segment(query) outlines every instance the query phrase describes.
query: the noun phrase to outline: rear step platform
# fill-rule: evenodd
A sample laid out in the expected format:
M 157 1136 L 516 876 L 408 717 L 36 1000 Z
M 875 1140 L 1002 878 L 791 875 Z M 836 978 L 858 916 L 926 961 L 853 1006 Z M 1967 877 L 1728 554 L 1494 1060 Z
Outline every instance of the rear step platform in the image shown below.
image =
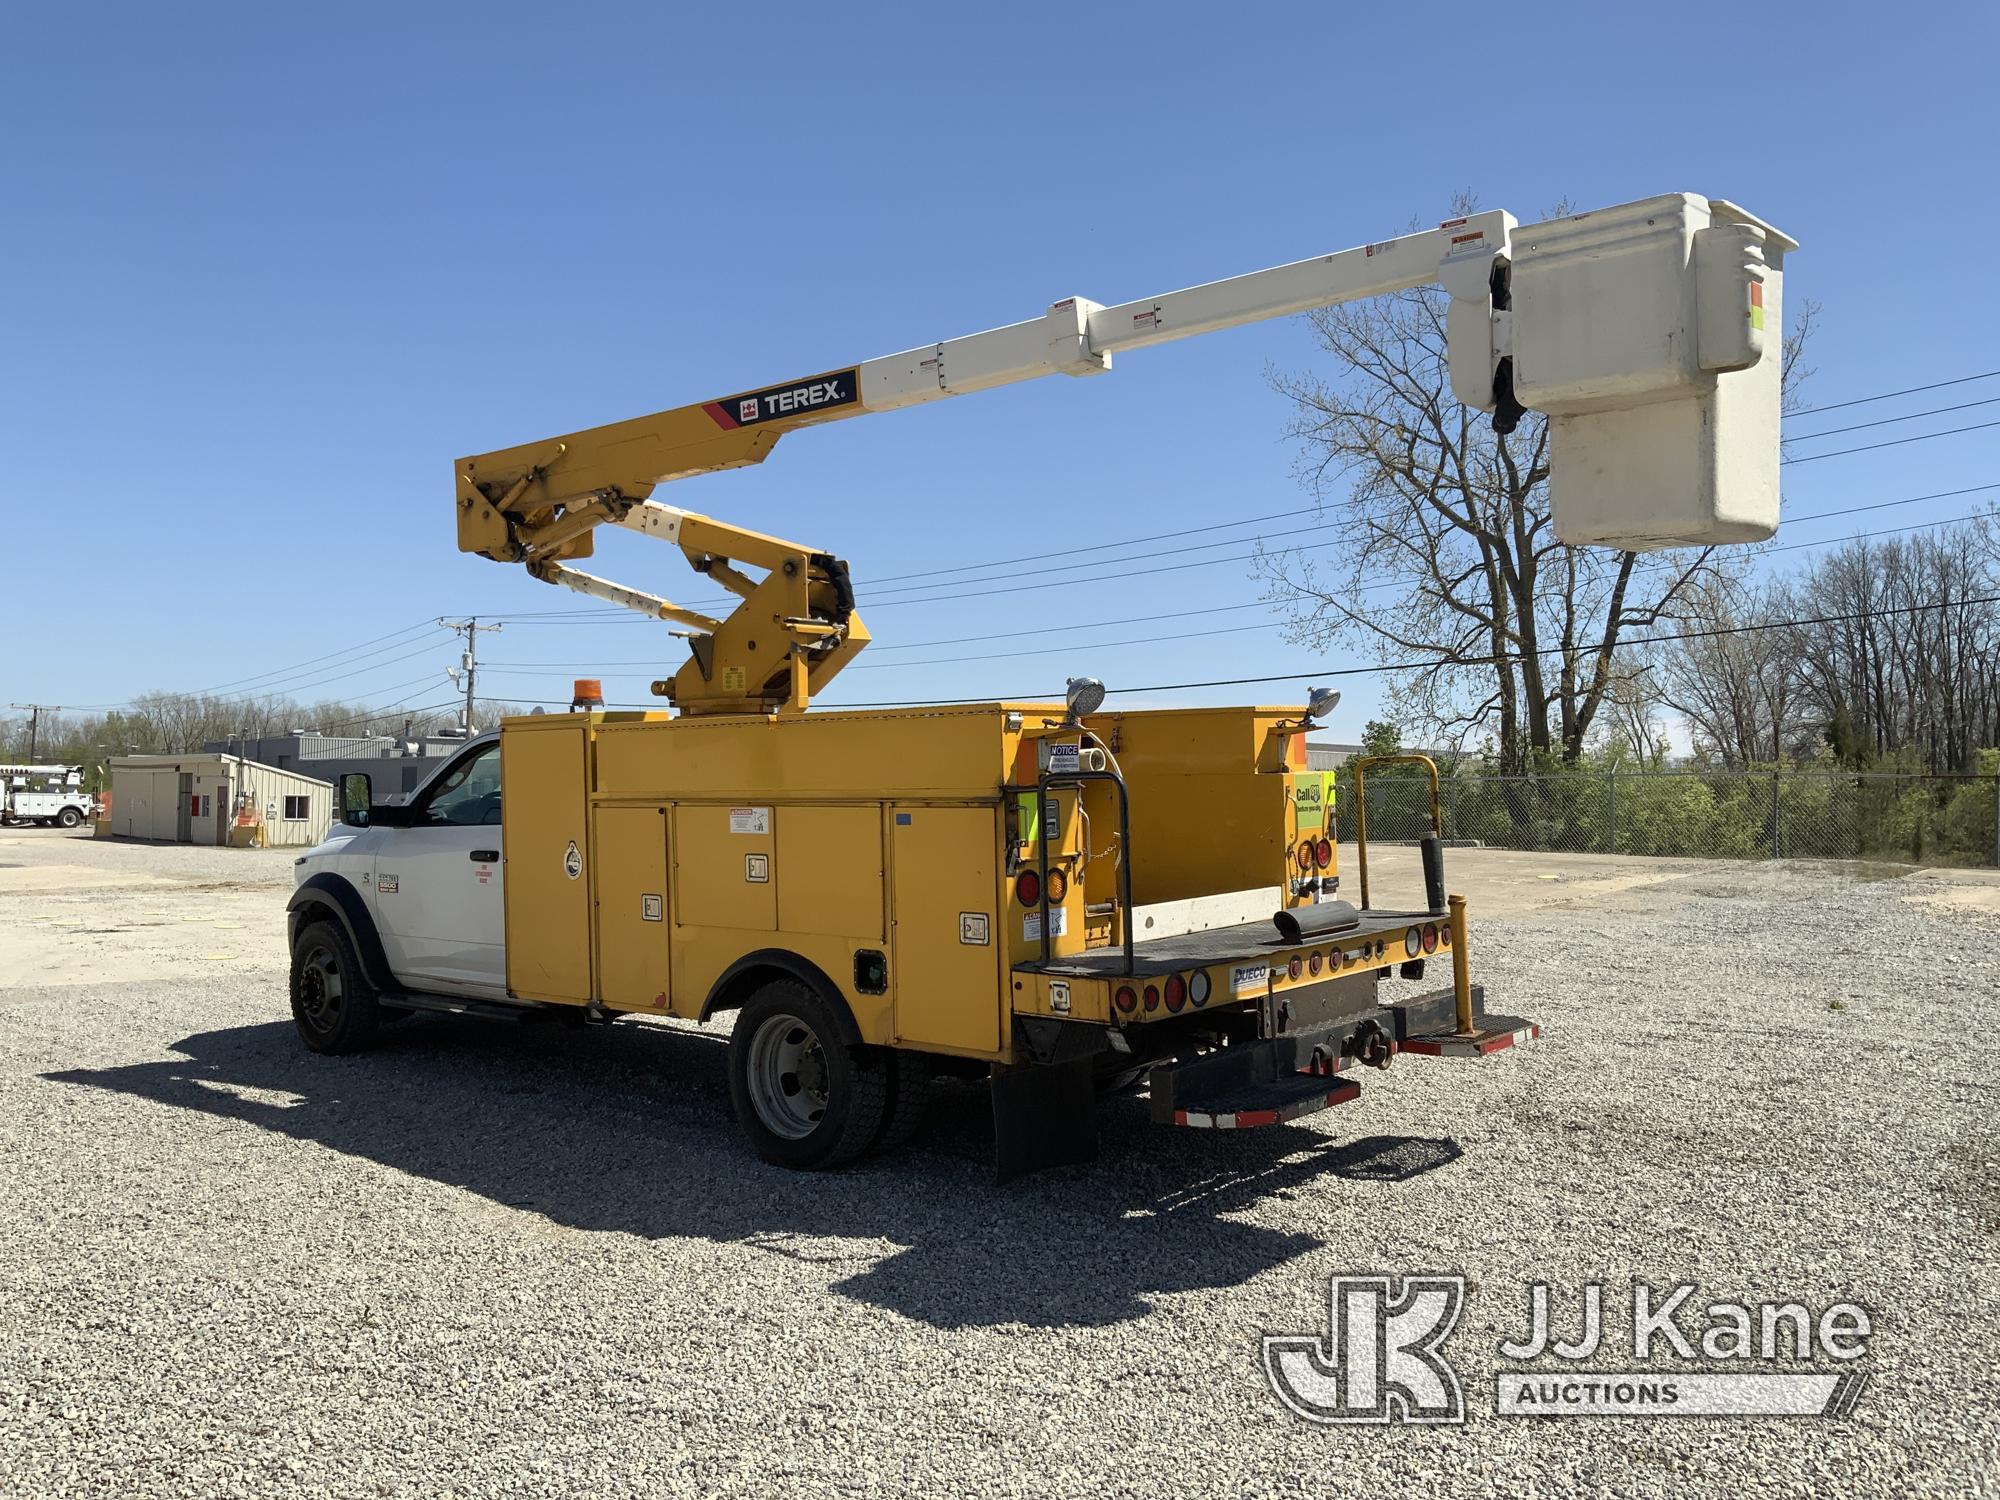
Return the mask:
M 1539 1025 L 1521 1017 L 1485 1014 L 1477 1017 L 1474 1031 L 1462 1034 L 1450 1027 L 1408 1036 L 1399 1040 L 1396 1047 L 1399 1052 L 1425 1056 L 1477 1058 L 1493 1054 L 1539 1037 L 1541 1030 Z
M 1174 1125 L 1222 1130 L 1254 1128 L 1280 1124 L 1360 1097 L 1360 1085 L 1352 1080 L 1336 1077 L 1295 1074 L 1276 1080 L 1242 1083 L 1209 1096 L 1177 1101 L 1171 1120 Z

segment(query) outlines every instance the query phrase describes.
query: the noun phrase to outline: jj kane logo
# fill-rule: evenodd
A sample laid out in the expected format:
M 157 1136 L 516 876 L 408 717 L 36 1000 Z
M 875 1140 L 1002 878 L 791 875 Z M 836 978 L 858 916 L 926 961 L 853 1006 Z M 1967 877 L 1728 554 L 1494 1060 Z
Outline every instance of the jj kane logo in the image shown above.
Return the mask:
M 1464 1421 L 1464 1399 L 1457 1375 L 1439 1351 L 1457 1323 L 1465 1299 L 1465 1279 L 1460 1276 L 1407 1276 L 1398 1290 L 1386 1274 L 1331 1277 L 1329 1334 L 1325 1340 L 1312 1336 L 1267 1336 L 1263 1341 L 1263 1368 L 1274 1392 L 1289 1409 L 1310 1421 L 1322 1423 L 1456 1423 Z
M 857 404 L 858 400 L 858 369 L 848 369 L 709 403 L 704 407 L 720 426 L 733 428 Z
M 1558 1332 L 1553 1288 L 1539 1281 L 1528 1288 L 1526 1332 L 1497 1346 L 1502 1360 L 1536 1368 L 1501 1368 L 1495 1378 L 1495 1413 L 1504 1416 L 1844 1416 L 1853 1410 L 1868 1377 L 1855 1363 L 1865 1357 L 1873 1326 L 1869 1311 L 1853 1302 L 1834 1302 L 1817 1311 L 1797 1300 L 1697 1302 L 1698 1286 L 1683 1282 L 1665 1290 L 1635 1279 L 1623 1320 L 1608 1317 L 1602 1284 L 1588 1284 L 1578 1299 L 1573 1338 Z M 1328 1332 L 1322 1335 L 1272 1335 L 1262 1341 L 1263 1371 L 1276 1397 L 1295 1414 L 1315 1423 L 1460 1423 L 1467 1412 L 1459 1377 L 1443 1350 L 1463 1311 L 1467 1283 L 1462 1276 L 1343 1275 L 1331 1278 Z M 1632 1368 L 1590 1368 L 1624 1334 L 1630 1339 L 1613 1359 Z

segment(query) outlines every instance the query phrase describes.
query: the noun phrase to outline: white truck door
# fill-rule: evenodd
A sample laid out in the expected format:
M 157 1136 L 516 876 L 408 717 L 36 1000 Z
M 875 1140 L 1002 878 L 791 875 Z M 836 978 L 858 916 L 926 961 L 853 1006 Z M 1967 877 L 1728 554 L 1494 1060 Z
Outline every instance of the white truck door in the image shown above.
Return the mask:
M 375 912 L 389 966 L 398 979 L 413 989 L 475 994 L 505 995 L 503 878 L 501 856 L 500 752 L 497 740 L 468 750 L 419 794 L 411 827 L 382 827 L 377 834 L 374 865 Z

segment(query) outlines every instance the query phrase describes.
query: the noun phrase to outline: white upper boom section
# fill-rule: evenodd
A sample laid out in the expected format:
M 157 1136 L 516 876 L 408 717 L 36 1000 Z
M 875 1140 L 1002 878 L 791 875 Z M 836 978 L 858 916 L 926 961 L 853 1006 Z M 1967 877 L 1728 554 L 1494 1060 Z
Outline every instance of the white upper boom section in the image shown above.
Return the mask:
M 859 404 L 870 410 L 886 410 L 1057 373 L 1088 375 L 1110 370 L 1115 353 L 1434 283 L 1447 261 L 1470 268 L 1482 296 L 1494 257 L 1505 254 L 1515 221 L 1508 213 L 1492 211 L 1395 239 L 1108 307 L 1078 297 L 1057 302 L 1040 318 L 927 345 L 864 362 L 860 367 Z
M 1724 200 L 1673 194 L 1523 227 L 1507 212 L 1488 211 L 1391 240 L 1112 306 L 1073 297 L 1053 304 L 1042 317 L 899 352 L 857 366 L 850 410 L 888 410 L 1054 374 L 1091 375 L 1108 371 L 1120 351 L 1437 283 L 1450 292 L 1450 381 L 1458 400 L 1493 414 L 1496 430 L 1509 432 L 1524 408 L 1550 415 L 1551 500 L 1564 541 L 1636 549 L 1763 540 L 1777 530 L 1783 261 L 1797 242 Z M 808 390 L 839 392 L 838 381 Z

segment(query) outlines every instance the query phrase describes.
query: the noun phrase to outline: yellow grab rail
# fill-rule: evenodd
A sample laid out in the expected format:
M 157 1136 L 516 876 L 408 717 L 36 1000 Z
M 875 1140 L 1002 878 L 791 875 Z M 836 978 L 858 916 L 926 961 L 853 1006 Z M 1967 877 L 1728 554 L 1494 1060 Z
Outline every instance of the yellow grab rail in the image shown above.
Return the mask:
M 1434 761 L 1426 755 L 1409 753 L 1354 758 L 1347 763 L 1353 770 L 1353 792 L 1356 814 L 1356 843 L 1362 910 L 1369 908 L 1369 890 L 1366 833 L 1365 771 L 1367 767 L 1398 763 L 1422 765 L 1428 774 L 1432 830 L 1439 838 L 1443 835 L 1439 775 Z

